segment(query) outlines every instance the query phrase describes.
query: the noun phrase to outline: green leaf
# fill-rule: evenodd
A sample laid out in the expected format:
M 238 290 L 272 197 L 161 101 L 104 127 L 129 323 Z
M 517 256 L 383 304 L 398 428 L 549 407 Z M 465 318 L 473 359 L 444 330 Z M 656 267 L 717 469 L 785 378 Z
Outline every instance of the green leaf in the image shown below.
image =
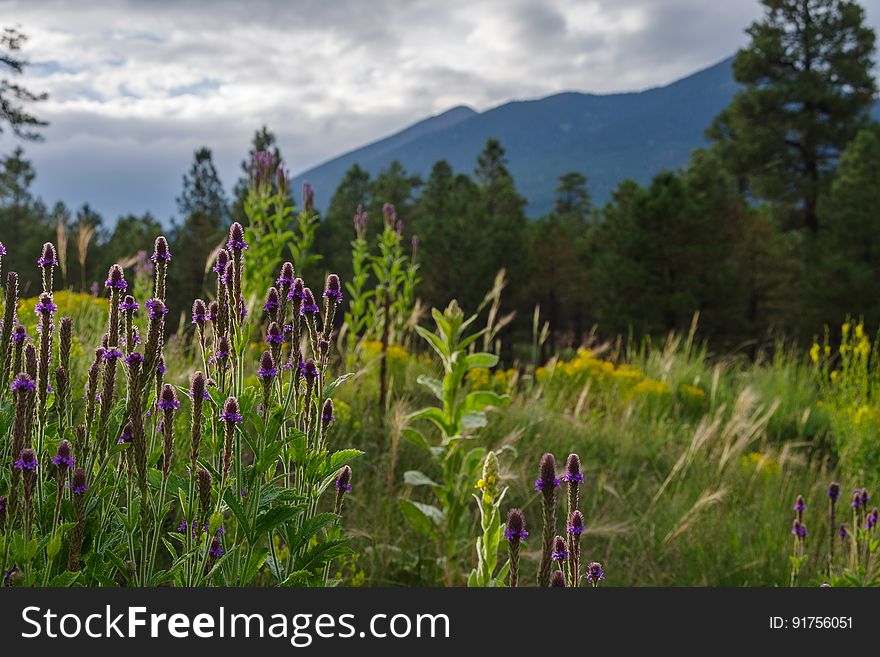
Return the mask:
M 482 352 L 467 355 L 465 361 L 467 369 L 482 368 L 489 369 L 497 365 L 499 358 L 496 354 Z
M 449 419 L 441 409 L 436 407 L 427 407 L 409 415 L 406 422 L 411 422 L 417 420 L 428 420 L 437 426 L 443 433 L 448 435 L 455 432 L 451 430 Z
M 337 387 L 338 388 L 343 383 L 349 379 L 355 376 L 355 373 L 347 373 L 340 376 L 332 382 L 326 385 L 323 393 L 324 399 L 330 398 L 330 397 Z
M 466 396 L 463 405 L 464 414 L 474 411 L 481 411 L 487 407 L 492 406 L 500 407 L 506 405 L 510 399 L 509 395 L 500 395 L 494 392 L 487 390 L 479 390 L 470 393 Z
M 473 430 L 485 427 L 488 423 L 485 413 L 482 411 L 476 411 L 467 413 L 462 416 L 461 425 L 463 430 Z
M 418 383 L 429 388 L 436 397 L 442 402 L 444 398 L 443 393 L 443 383 L 438 379 L 422 375 L 417 378 Z
M 429 452 L 433 449 L 431 445 L 419 431 L 413 428 L 406 428 L 402 430 L 401 435 L 407 440 L 413 444 Z
M 416 326 L 415 328 L 418 334 L 429 343 L 432 348 L 442 357 L 447 356 L 446 349 L 440 337 L 426 329 L 424 327 Z
M 48 586 L 54 588 L 69 587 L 73 585 L 80 575 L 81 571 L 76 572 L 66 571 L 57 575 L 49 581 Z
M 442 526 L 444 519 L 444 515 L 442 511 L 434 506 L 409 500 L 401 499 L 398 502 L 405 519 L 418 531 L 423 534 L 430 537 L 436 533 L 438 527 Z
M 422 472 L 417 470 L 409 470 L 404 473 L 404 481 L 407 485 L 414 486 L 421 486 L 425 485 L 435 487 L 441 486 L 435 482 Z
M 285 524 L 301 513 L 302 509 L 296 506 L 278 506 L 270 509 L 259 516 L 256 523 L 254 531 L 255 537 L 272 531 L 282 524 Z

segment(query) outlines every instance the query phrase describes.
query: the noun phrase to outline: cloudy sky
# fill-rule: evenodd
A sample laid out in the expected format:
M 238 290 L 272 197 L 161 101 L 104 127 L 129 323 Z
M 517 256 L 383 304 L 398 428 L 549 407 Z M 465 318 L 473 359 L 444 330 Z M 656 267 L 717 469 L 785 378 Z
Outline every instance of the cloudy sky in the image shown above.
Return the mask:
M 36 191 L 49 203 L 59 199 L 74 207 L 88 201 L 111 221 L 120 213 L 151 211 L 165 222 L 175 213 L 174 199 L 196 146 L 210 145 L 224 182 L 231 188 L 254 130 L 265 123 L 276 133 L 293 174 L 460 103 L 481 111 L 509 100 L 539 97 L 565 90 L 604 92 L 636 90 L 667 83 L 728 56 L 745 43 L 744 28 L 761 13 L 757 0 L 301 0 L 122 1 L 0 0 L 0 25 L 18 25 L 30 38 L 24 52 L 32 64 L 24 80 L 33 91 L 47 91 L 51 98 L 34 110 L 51 123 L 44 143 L 24 145 L 37 170 Z M 865 2 L 870 24 L 880 23 L 880 0 Z M 15 141 L 0 136 L 0 152 L 9 152 Z

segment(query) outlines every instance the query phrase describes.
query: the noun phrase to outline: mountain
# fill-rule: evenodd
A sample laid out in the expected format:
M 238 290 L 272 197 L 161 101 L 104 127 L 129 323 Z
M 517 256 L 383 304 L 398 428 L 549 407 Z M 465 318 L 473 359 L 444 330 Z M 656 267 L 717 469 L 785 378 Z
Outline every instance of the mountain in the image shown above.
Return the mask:
M 422 121 L 391 136 L 335 158 L 294 177 L 295 190 L 305 180 L 315 188 L 319 209 L 324 210 L 344 173 L 355 162 L 374 175 L 396 158 L 409 172 L 426 177 L 437 160 L 446 159 L 457 172 L 473 172 L 478 155 L 489 138 L 497 138 L 506 150 L 509 168 L 520 192 L 529 200 L 528 213 L 534 217 L 551 209 L 558 176 L 576 170 L 588 176 L 588 188 L 594 202 L 604 203 L 624 177 L 647 183 L 658 171 L 686 164 L 692 150 L 706 143 L 704 131 L 737 91 L 731 69 L 732 57 L 668 85 L 639 92 L 602 95 L 566 92 L 535 100 L 510 102 L 480 113 L 462 106 Z

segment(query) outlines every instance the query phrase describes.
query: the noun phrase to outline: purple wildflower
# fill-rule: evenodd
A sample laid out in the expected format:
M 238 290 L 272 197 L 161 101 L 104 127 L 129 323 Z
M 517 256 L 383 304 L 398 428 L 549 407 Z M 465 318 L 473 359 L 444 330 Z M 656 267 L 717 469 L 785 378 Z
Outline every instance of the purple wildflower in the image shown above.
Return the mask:
M 74 495 L 82 496 L 89 488 L 87 484 L 85 471 L 81 468 L 77 468 L 73 474 L 71 483 L 69 486 Z
M 534 489 L 540 492 L 548 492 L 554 488 L 560 488 L 560 480 L 556 477 L 555 470 L 555 460 L 552 454 L 546 452 L 542 457 L 540 464 L 540 476 L 535 480 Z
M 170 411 L 177 410 L 181 403 L 177 400 L 174 388 L 170 384 L 165 384 L 162 389 L 159 400 L 157 402 L 157 408 L 164 411 Z
M 225 270 L 226 266 L 229 261 L 229 253 L 225 250 L 220 249 L 217 254 L 216 260 L 214 266 L 212 267 L 212 271 L 218 274 L 222 275 Z
M 795 506 L 794 504 L 793 510 L 801 512 L 807 509 L 804 499 L 802 495 L 798 495 L 796 499 Z
M 277 374 L 277 368 L 274 363 L 271 353 L 269 351 L 265 351 L 261 356 L 260 365 L 257 372 L 259 377 L 265 380 L 274 378 Z
M 211 542 L 209 551 L 209 555 L 214 558 L 218 558 L 222 557 L 224 552 L 221 541 L 219 537 L 214 537 Z
M 204 324 L 207 318 L 207 309 L 204 301 L 200 299 L 196 299 L 193 304 L 192 311 L 192 323 L 195 324 L 200 325 Z
M 43 245 L 41 256 L 37 261 L 38 266 L 43 267 L 53 267 L 59 264 L 54 246 L 48 242 Z
M 125 359 L 125 363 L 130 367 L 135 363 L 142 364 L 144 361 L 143 356 L 138 352 L 134 351 L 129 354 Z
M 126 297 L 120 302 L 119 307 L 120 311 L 125 312 L 137 312 L 139 309 L 139 304 L 132 295 L 126 295 Z
M 866 529 L 870 530 L 874 528 L 877 524 L 880 519 L 880 510 L 875 506 L 872 511 L 868 516 L 866 520 Z
M 71 455 L 71 448 L 70 443 L 66 440 L 62 440 L 58 446 L 56 456 L 52 459 L 52 463 L 62 469 L 74 468 L 74 459 Z
M 314 296 L 310 288 L 306 287 L 303 290 L 303 301 L 300 310 L 300 315 L 319 313 L 319 309 L 315 302 Z
M 337 491 L 342 491 L 348 493 L 352 492 L 351 478 L 352 474 L 351 468 L 346 465 L 340 471 L 335 481 L 334 485 Z
M 225 402 L 224 407 L 219 416 L 220 419 L 228 424 L 242 424 L 245 418 L 240 414 L 237 400 L 233 397 L 229 397 Z
M 792 524 L 791 533 L 799 538 L 804 538 L 809 534 L 804 524 L 800 520 L 795 519 Z
M 832 504 L 836 504 L 839 498 L 840 492 L 840 486 L 837 482 L 832 482 L 829 486 L 827 492 L 828 496 L 831 500 Z
M 303 208 L 304 212 L 311 212 L 314 206 L 314 190 L 308 182 L 304 182 L 302 188 L 303 204 Z
M 245 241 L 243 228 L 239 222 L 233 222 L 230 228 L 229 237 L 227 244 L 228 249 L 233 252 L 239 252 L 248 248 L 247 242 Z
M 838 532 L 838 536 L 842 539 L 846 539 L 849 535 L 845 523 L 844 523 L 840 525 Z
M 341 288 L 339 279 L 336 274 L 330 274 L 327 278 L 323 297 L 336 301 L 337 303 L 342 301 L 343 295 Z
M 126 444 L 131 442 L 133 438 L 133 429 L 130 422 L 124 426 L 118 439 L 116 444 Z
M 584 475 L 581 473 L 580 468 L 581 464 L 577 454 L 570 454 L 567 460 L 566 467 L 566 473 L 561 478 L 561 480 L 570 483 L 581 483 L 584 479 Z
M 272 321 L 268 328 L 265 340 L 269 345 L 281 345 L 284 341 L 284 336 L 283 331 L 277 322 Z
M 584 533 L 585 529 L 582 512 L 575 510 L 571 514 L 567 528 L 567 533 L 574 535 L 580 535 Z
M 122 269 L 118 264 L 115 264 L 110 267 L 107 278 L 104 284 L 105 288 L 114 289 L 123 292 L 127 289 L 127 283 L 124 277 L 124 273 Z
M 278 287 L 283 289 L 291 287 L 293 284 L 295 275 L 293 265 L 289 262 L 285 262 L 281 268 L 279 277 L 275 280 Z
M 39 300 L 35 307 L 35 313 L 38 315 L 52 315 L 57 311 L 57 307 L 50 293 L 42 293 L 39 298 Z
M 604 580 L 604 571 L 601 563 L 597 562 L 591 562 L 588 566 L 587 571 L 584 577 L 588 582 L 594 586 L 596 586 L 600 580 Z
M 335 416 L 333 414 L 334 408 L 332 400 L 328 398 L 324 403 L 322 408 L 321 421 L 322 425 L 326 428 L 329 424 L 335 420 Z
M 13 464 L 14 468 L 25 471 L 35 471 L 38 467 L 35 453 L 33 449 L 29 448 L 26 448 L 21 451 L 18 459 Z
M 150 259 L 155 263 L 164 262 L 166 263 L 171 260 L 172 256 L 170 252 L 166 238 L 163 235 L 156 238 L 154 245 L 154 251 Z
M 523 513 L 519 509 L 513 508 L 508 513 L 506 525 L 504 532 L 504 536 L 508 541 L 517 542 L 528 537 L 528 532 L 525 528 L 525 521 Z
M 168 309 L 165 305 L 164 302 L 159 299 L 154 298 L 147 300 L 144 304 L 148 311 L 148 315 L 151 320 L 156 320 L 168 314 Z
M 36 391 L 36 382 L 26 373 L 23 372 L 18 374 L 12 383 L 11 387 L 13 391 L 21 391 L 25 393 Z
M 27 334 L 26 329 L 23 325 L 17 325 L 14 329 L 11 338 L 14 343 L 20 344 L 25 342 L 28 338 Z
M 551 554 L 552 560 L 559 561 L 564 561 L 568 559 L 569 554 L 566 546 L 566 542 L 564 538 L 560 536 L 556 536 L 554 542 L 553 550 Z
M 280 306 L 280 300 L 278 290 L 274 286 L 269 288 L 263 307 L 266 312 L 272 314 L 276 313 Z
M 123 357 L 123 352 L 116 348 L 112 347 L 105 350 L 103 355 L 104 361 L 115 361 Z
M 160 358 L 156 366 L 156 373 L 161 376 L 167 372 L 167 366 L 165 365 L 164 358 Z

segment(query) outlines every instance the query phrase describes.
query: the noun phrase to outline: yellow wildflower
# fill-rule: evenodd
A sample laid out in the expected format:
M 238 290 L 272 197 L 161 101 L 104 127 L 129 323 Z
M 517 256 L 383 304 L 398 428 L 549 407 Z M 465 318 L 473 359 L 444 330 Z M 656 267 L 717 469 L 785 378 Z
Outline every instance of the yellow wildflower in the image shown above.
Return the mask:
M 810 349 L 810 357 L 813 363 L 818 363 L 819 361 L 820 350 L 820 346 L 815 342 Z

